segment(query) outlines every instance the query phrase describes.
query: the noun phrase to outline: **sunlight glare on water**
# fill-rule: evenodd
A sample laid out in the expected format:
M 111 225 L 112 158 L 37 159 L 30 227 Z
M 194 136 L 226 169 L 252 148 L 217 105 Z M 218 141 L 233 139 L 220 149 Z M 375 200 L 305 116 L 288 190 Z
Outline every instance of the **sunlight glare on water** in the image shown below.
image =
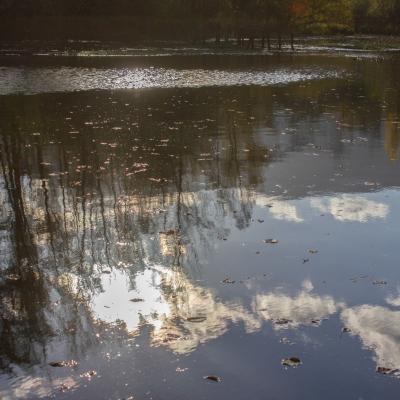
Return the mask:
M 85 68 L 16 68 L 0 67 L 0 80 L 2 84 L 0 88 L 0 95 L 15 93 L 34 94 L 39 93 L 96 90 L 134 89 L 153 88 L 188 88 L 222 86 L 232 86 L 253 85 L 266 86 L 291 83 L 338 76 L 338 72 L 314 69 L 294 70 L 256 71 L 232 71 L 196 69 L 192 70 L 185 70 L 154 68 L 111 69 Z

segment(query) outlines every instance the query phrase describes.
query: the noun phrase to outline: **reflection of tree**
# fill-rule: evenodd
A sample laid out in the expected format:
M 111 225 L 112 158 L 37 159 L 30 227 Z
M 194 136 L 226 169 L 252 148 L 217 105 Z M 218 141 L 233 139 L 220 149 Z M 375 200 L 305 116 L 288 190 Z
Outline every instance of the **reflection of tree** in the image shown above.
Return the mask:
M 389 159 L 393 161 L 397 160 L 398 156 L 399 149 L 400 143 L 400 121 L 395 119 L 395 115 L 388 113 L 386 117 L 385 124 L 385 149 L 388 155 Z
M 332 298 L 303 293 L 293 298 L 276 293 L 261 295 L 254 299 L 257 310 L 247 311 L 242 304 L 218 302 L 210 290 L 196 286 L 191 279 L 218 241 L 228 237 L 232 228 L 244 229 L 251 223 L 256 190 L 265 191 L 265 169 L 269 164 L 308 143 L 318 141 L 318 133 L 311 130 L 317 118 L 321 128 L 333 128 L 323 114 L 328 111 L 341 122 L 374 123 L 378 113 L 352 112 L 353 98 L 342 101 L 330 93 L 333 83 L 325 82 L 287 96 L 284 89 L 278 91 L 274 102 L 269 88 L 230 89 L 228 94 L 215 92 L 215 99 L 206 91 L 186 91 L 184 96 L 168 90 L 147 94 L 96 94 L 36 96 L 13 99 L 1 124 L 0 251 L 7 252 L 0 274 L 3 299 L 0 311 L 1 354 L 16 362 L 35 363 L 47 359 L 57 343 L 66 356 L 83 351 L 96 340 L 96 315 L 89 303 L 105 291 L 104 279 L 117 271 L 124 274 L 131 290 L 135 290 L 140 273 L 157 265 L 167 269 L 159 292 L 172 311 L 162 319 L 162 328 L 153 332 L 154 343 L 167 343 L 178 352 L 192 351 L 198 344 L 219 336 L 229 328 L 229 324 L 243 322 L 249 331 L 256 329 L 264 319 L 288 318 L 297 326 L 312 318 L 322 318 L 335 312 L 339 306 Z M 280 133 L 290 126 L 302 123 L 308 129 L 305 136 L 288 135 L 269 153 L 269 141 L 258 130 Z M 301 222 L 295 208 L 281 201 L 271 213 L 278 219 Z M 361 205 L 349 202 L 352 220 L 366 220 L 365 216 L 355 212 Z M 194 314 L 205 313 L 208 307 L 207 320 L 191 324 L 186 319 Z M 382 207 L 363 202 L 373 208 L 366 217 L 387 215 Z M 315 108 L 310 123 L 308 96 L 321 100 Z M 339 137 L 328 144 L 338 153 L 345 151 Z M 310 310 L 305 313 L 284 313 L 279 306 L 286 303 L 289 310 Z M 170 331 L 187 339 L 178 342 L 171 339 Z M 279 113 L 282 109 L 295 107 L 298 113 Z M 25 110 L 22 119 L 15 110 Z M 336 204 L 332 202 L 329 209 L 335 210 Z M 267 313 L 258 308 L 269 308 Z M 189 299 L 191 307 L 184 306 Z
M 9 199 L 2 206 L 9 210 L 9 233 L 12 238 L 11 245 L 13 249 L 7 270 L 8 275 L 3 277 L 2 288 L 3 297 L 2 302 L 0 331 L 3 354 L 9 358 L 21 362 L 25 362 L 36 356 L 31 349 L 31 344 L 34 340 L 38 344 L 42 343 L 44 337 L 48 335 L 48 328 L 43 322 L 43 310 L 40 305 L 48 301 L 48 294 L 43 284 L 43 272 L 38 264 L 38 253 L 26 211 L 26 199 L 24 198 L 19 160 L 22 156 L 22 145 L 17 137 L 5 137 L 2 142 L 1 161 L 3 176 L 3 183 Z
M 2 141 L 2 184 L 4 188 L 1 198 L 4 221 L 2 228 L 11 242 L 3 244 L 10 247 L 8 261 L 2 271 L 4 294 L 1 316 L 2 355 L 15 362 L 34 363 L 50 358 L 57 342 L 67 358 L 95 341 L 95 318 L 88 306 L 88 301 L 103 290 L 101 277 L 111 269 L 128 269 L 131 283 L 134 287 L 136 273 L 150 263 L 194 267 L 205 258 L 204 251 L 213 246 L 216 240 L 226 237 L 235 218 L 251 218 L 252 198 L 233 189 L 214 191 L 187 192 L 182 190 L 182 183 L 185 176 L 181 161 L 174 169 L 178 176 L 175 186 L 153 184 L 152 195 L 130 194 L 125 186 L 125 175 L 114 167 L 109 173 L 101 168 L 104 162 L 97 152 L 91 154 L 83 142 L 80 153 L 72 155 L 70 151 L 59 150 L 54 154 L 37 140 L 35 155 L 21 170 L 21 137 L 3 136 Z M 76 164 L 66 161 L 66 152 L 69 160 L 76 158 Z M 228 214 L 233 218 L 225 220 Z
M 170 313 L 161 318 L 161 326 L 153 331 L 152 340 L 154 345 L 168 346 L 173 351 L 179 353 L 187 353 L 193 351 L 201 344 L 219 337 L 227 331 L 232 323 L 243 323 L 247 332 L 252 332 L 261 328 L 261 322 L 241 305 L 235 302 L 225 303 L 217 300 L 211 290 L 195 285 L 191 282 L 179 271 L 168 271 L 163 278 L 162 290 L 170 307 Z M 199 319 L 192 322 L 191 318 Z

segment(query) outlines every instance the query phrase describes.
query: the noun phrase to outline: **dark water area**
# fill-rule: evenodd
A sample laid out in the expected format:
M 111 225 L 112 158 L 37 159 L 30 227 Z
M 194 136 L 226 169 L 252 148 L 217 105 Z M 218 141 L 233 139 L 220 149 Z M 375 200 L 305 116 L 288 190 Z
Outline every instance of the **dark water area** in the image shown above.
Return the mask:
M 317 399 L 396 399 L 400 386 L 400 290 L 399 259 L 400 237 L 400 57 L 396 55 L 352 54 L 217 54 L 194 50 L 162 52 L 109 56 L 103 52 L 69 55 L 0 55 L 0 399 Z

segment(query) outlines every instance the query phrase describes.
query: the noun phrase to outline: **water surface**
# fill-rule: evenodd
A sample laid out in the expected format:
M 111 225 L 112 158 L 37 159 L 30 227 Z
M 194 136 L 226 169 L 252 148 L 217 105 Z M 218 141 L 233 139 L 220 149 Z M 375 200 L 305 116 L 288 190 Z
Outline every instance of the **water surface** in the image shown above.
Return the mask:
M 395 398 L 400 386 L 395 369 L 400 369 L 400 283 L 399 274 L 400 202 L 400 101 L 398 56 L 356 58 L 337 55 L 170 54 L 160 57 L 48 57 L 2 56 L 0 71 L 0 296 L 0 397 L 6 399 L 188 399 L 339 399 Z M 282 366 L 283 358 L 298 357 L 302 363 L 295 368 Z M 221 378 L 221 383 L 203 379 L 211 374 Z

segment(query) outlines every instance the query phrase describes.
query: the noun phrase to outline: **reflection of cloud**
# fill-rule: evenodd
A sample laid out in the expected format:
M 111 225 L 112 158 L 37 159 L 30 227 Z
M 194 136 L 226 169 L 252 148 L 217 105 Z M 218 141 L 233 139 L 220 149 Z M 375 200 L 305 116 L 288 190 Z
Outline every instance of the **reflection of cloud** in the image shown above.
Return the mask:
M 289 222 L 295 222 L 299 223 L 304 221 L 298 214 L 298 212 L 296 206 L 284 201 L 275 201 L 270 209 L 270 211 L 272 215 L 275 219 L 288 221 Z
M 188 281 L 184 282 L 180 282 L 185 284 L 181 289 L 175 292 L 171 297 L 171 303 L 172 313 L 164 319 L 161 329 L 153 331 L 153 343 L 157 345 L 165 345 L 177 353 L 187 353 L 196 349 L 198 345 L 221 336 L 228 330 L 231 323 L 243 323 L 247 332 L 252 332 L 261 328 L 261 323 L 258 318 L 245 309 L 239 304 L 231 302 L 225 303 L 216 300 L 214 294 L 208 289 L 196 286 Z M 198 322 L 191 322 L 187 320 L 192 317 L 198 317 L 203 315 L 206 320 Z M 177 277 L 170 277 L 166 281 L 166 287 L 174 287 L 173 281 Z
M 150 324 L 154 328 L 152 334 L 152 345 L 165 346 L 177 353 L 182 354 L 192 352 L 201 344 L 220 337 L 229 330 L 231 324 L 243 324 L 247 333 L 261 329 L 263 321 L 272 321 L 277 329 L 284 327 L 296 328 L 301 325 L 318 325 L 319 321 L 335 313 L 344 307 L 343 303 L 337 302 L 330 296 L 319 296 L 312 293 L 313 285 L 310 280 L 305 280 L 302 285 L 302 291 L 293 297 L 280 293 L 259 294 L 253 298 L 251 312 L 238 302 L 224 302 L 217 300 L 212 290 L 199 286 L 191 281 L 180 269 L 153 267 L 138 275 L 132 291 L 126 286 L 124 275 L 112 277 L 109 283 L 102 282 L 106 291 L 95 298 L 93 303 L 97 317 L 109 322 L 122 319 L 131 333 L 139 329 L 142 323 Z M 143 299 L 139 302 L 129 302 L 133 298 Z
M 339 310 L 344 307 L 343 303 L 336 302 L 331 296 L 318 296 L 310 293 L 310 281 L 305 282 L 306 289 L 300 292 L 297 296 L 293 297 L 280 293 L 272 293 L 264 295 L 257 295 L 254 299 L 252 304 L 254 312 L 258 313 L 263 319 L 271 321 L 285 321 L 285 323 L 275 325 L 276 328 L 295 327 L 302 325 L 314 324 L 317 325 L 319 320 L 323 319 L 335 313 Z
M 258 193 L 255 199 L 255 203 L 259 206 L 264 207 L 269 204 L 273 206 L 269 208 L 269 210 L 273 218 L 290 222 L 303 222 L 304 220 L 299 216 L 297 208 L 295 205 L 287 201 L 280 200 L 276 200 L 276 197 L 268 197 L 264 195 Z
M 314 288 L 313 284 L 312 284 L 311 280 L 307 279 L 305 280 L 304 280 L 302 284 L 302 288 L 307 292 L 311 292 Z
M 385 299 L 388 304 L 393 306 L 396 307 L 400 307 L 400 295 L 396 296 L 398 297 L 393 296 L 389 296 Z
M 343 311 L 341 316 L 344 323 L 347 327 L 351 329 L 352 333 L 359 335 L 365 347 L 371 349 L 375 352 L 377 365 L 393 369 L 400 368 L 400 311 L 392 311 L 384 307 L 364 305 L 358 307 L 350 308 Z
M 76 379 L 72 377 L 55 378 L 51 380 L 46 379 L 42 377 L 28 376 L 18 367 L 14 366 L 13 372 L 18 375 L 18 384 L 12 384 L 13 381 L 7 379 L 4 375 L 0 382 L 1 386 L 0 391 L 0 398 L 3 400 L 10 400 L 32 398 L 42 399 L 50 397 L 54 390 L 62 391 L 64 388 L 73 391 L 79 385 Z
M 126 274 L 114 270 L 112 277 L 108 275 L 102 279 L 103 292 L 93 298 L 92 302 L 96 317 L 106 322 L 121 320 L 126 324 L 128 331 L 132 333 L 139 329 L 141 324 L 146 323 L 153 326 L 153 344 L 166 346 L 178 353 L 186 353 L 194 350 L 200 344 L 219 337 L 227 331 L 231 323 L 243 323 L 247 332 L 251 332 L 261 328 L 261 322 L 241 305 L 233 302 L 225 303 L 216 300 L 213 291 L 193 284 L 181 271 L 155 266 L 136 275 L 132 290 L 127 283 Z M 190 317 L 206 317 L 198 322 L 189 322 Z
M 92 299 L 92 304 L 96 317 L 106 322 L 113 322 L 118 319 L 124 321 L 129 332 L 136 330 L 144 318 L 149 323 L 157 327 L 159 316 L 170 312 L 169 305 L 162 296 L 160 292 L 160 286 L 162 278 L 161 272 L 156 269 L 148 269 L 135 275 L 134 287 L 133 291 L 128 283 L 127 275 L 125 273 L 115 270 L 112 277 L 107 276 L 103 277 L 102 282 L 103 291 Z M 131 301 L 135 299 L 141 301 Z
M 342 195 L 342 196 L 331 198 L 311 199 L 311 206 L 320 212 L 329 213 L 336 219 L 343 222 L 367 222 L 371 219 L 382 219 L 386 218 L 389 212 L 389 207 L 388 205 L 367 199 L 361 196 L 349 195 Z

